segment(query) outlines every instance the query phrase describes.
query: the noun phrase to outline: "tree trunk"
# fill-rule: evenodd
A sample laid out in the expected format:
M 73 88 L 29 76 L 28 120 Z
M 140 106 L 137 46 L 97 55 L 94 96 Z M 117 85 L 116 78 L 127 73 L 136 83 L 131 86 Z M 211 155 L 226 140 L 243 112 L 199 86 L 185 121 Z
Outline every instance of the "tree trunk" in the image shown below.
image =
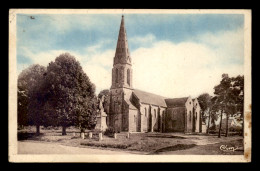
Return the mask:
M 227 113 L 227 117 L 226 121 L 227 119 L 226 124 L 226 132 L 225 137 L 228 137 L 228 132 L 229 126 L 228 125 L 229 115 Z
M 37 136 L 40 135 L 40 125 L 36 125 L 36 134 Z
M 62 135 L 67 135 L 66 132 L 66 127 L 64 126 L 62 126 Z
M 209 114 L 208 123 L 207 134 L 209 134 L 210 122 L 210 111 Z
M 223 110 L 221 110 L 221 114 L 220 123 L 219 129 L 218 138 L 222 137 L 221 136 L 221 132 L 222 120 Z

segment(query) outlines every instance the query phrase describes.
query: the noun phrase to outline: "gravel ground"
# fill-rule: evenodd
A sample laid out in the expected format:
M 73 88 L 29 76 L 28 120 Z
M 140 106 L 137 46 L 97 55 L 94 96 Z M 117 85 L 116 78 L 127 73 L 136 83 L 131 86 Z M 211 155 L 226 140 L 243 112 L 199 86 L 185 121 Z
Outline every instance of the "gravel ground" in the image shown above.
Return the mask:
M 61 144 L 51 142 L 51 143 L 46 142 L 42 142 L 24 141 L 18 141 L 18 154 L 99 154 L 103 155 L 107 154 L 128 155 L 135 154 L 133 153 L 132 153 L 124 151 L 116 151 L 91 148 L 84 148 L 68 146 L 60 145 Z

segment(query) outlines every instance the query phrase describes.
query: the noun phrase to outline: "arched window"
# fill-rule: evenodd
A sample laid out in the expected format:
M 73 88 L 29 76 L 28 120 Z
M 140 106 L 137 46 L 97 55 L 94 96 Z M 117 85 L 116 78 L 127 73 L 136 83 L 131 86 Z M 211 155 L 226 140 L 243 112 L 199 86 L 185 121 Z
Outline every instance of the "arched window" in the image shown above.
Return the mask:
M 116 71 L 115 78 L 116 76 L 115 80 L 116 78 L 116 83 L 118 83 L 119 72 L 117 68 L 116 67 Z
M 131 70 L 127 69 L 127 84 L 130 85 L 130 71 Z
M 156 118 L 156 109 L 154 109 L 154 118 Z
M 145 117 L 147 117 L 147 109 L 145 107 Z
M 191 110 L 190 113 L 189 119 L 191 122 Z

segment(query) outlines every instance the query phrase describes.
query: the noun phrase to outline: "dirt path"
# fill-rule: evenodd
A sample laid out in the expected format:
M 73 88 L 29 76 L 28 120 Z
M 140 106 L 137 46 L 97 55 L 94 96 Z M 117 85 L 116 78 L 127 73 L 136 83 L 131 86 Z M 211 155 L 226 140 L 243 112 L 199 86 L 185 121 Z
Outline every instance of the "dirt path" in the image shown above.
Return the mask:
M 134 154 L 134 153 L 122 151 L 104 150 L 102 149 L 84 148 L 76 147 L 66 146 L 56 143 L 41 142 L 25 141 L 18 141 L 18 154 L 104 154 L 102 155 L 109 154 L 126 155 L 130 155 Z

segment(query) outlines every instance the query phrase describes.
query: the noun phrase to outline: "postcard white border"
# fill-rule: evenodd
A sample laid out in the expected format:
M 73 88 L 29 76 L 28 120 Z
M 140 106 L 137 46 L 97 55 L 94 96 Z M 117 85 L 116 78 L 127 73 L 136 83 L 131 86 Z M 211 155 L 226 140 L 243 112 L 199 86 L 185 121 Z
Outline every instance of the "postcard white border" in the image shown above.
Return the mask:
M 9 100 L 9 112 L 8 116 L 9 132 L 8 130 L 9 138 L 9 161 L 12 162 L 86 162 L 94 162 L 98 163 L 109 162 L 251 162 L 251 140 L 252 136 L 251 131 L 251 60 L 251 10 L 206 10 L 170 10 L 148 9 L 140 9 L 136 10 L 132 9 L 10 9 L 9 12 Z M 115 14 L 164 14 L 244 14 L 244 61 L 245 91 L 244 114 L 245 114 L 244 125 L 244 155 L 111 155 L 92 155 L 73 155 L 69 154 L 55 155 L 33 155 L 17 154 L 18 150 L 17 135 L 17 88 L 16 55 L 16 14 L 101 14 L 99 13 L 108 14 L 114 13 Z

